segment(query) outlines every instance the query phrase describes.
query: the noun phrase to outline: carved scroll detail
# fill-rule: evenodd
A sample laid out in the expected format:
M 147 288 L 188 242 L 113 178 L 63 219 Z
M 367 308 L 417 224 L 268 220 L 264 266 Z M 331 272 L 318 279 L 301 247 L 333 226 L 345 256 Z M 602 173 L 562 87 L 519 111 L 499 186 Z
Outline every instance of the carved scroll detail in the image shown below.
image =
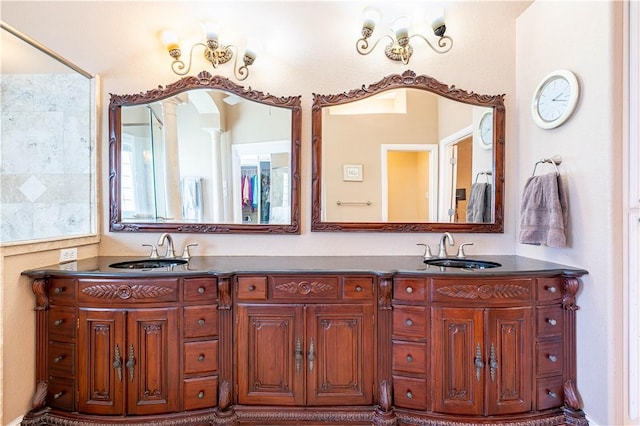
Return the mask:
M 36 304 L 35 311 L 42 310 L 47 310 L 49 306 L 49 301 L 48 297 L 46 293 L 46 287 L 47 287 L 45 279 L 40 278 L 32 280 L 32 290 L 36 298 Z
M 126 300 L 127 299 L 147 299 L 165 296 L 174 292 L 172 288 L 150 285 L 136 285 L 98 284 L 83 288 L 81 292 L 89 296 L 104 299 L 114 299 L 118 298 Z
M 529 293 L 529 288 L 525 286 L 514 284 L 506 284 L 484 285 L 478 286 L 470 284 L 463 284 L 459 285 L 454 285 L 438 288 L 436 291 L 441 294 L 451 297 L 457 298 L 474 299 L 487 299 L 494 298 L 498 299 L 515 298 Z
M 292 281 L 287 283 L 276 285 L 277 290 L 291 294 L 297 293 L 302 295 L 315 294 L 321 294 L 325 293 L 334 289 L 334 286 L 330 284 L 318 282 L 301 281 L 299 282 Z
M 579 308 L 575 303 L 577 294 L 579 290 L 580 286 L 580 280 L 575 277 L 563 277 L 563 286 L 562 305 L 564 309 L 574 311 L 578 310 Z

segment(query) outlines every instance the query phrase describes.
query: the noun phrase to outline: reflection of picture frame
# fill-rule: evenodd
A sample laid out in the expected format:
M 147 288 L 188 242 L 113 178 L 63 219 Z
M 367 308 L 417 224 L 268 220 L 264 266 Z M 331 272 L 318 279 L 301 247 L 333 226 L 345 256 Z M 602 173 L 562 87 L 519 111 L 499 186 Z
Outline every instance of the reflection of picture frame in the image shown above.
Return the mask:
M 360 165 L 349 164 L 345 164 L 343 167 L 343 181 L 363 181 L 363 167 L 360 163 Z

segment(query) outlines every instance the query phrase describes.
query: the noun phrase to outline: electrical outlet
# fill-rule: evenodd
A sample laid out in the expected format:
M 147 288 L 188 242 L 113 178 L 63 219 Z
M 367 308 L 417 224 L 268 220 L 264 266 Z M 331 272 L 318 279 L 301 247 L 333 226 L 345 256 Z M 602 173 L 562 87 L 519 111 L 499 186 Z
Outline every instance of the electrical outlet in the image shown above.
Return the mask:
M 77 259 L 77 248 L 68 248 L 64 249 L 60 249 L 60 258 L 59 262 L 62 263 L 70 262 L 78 260 Z

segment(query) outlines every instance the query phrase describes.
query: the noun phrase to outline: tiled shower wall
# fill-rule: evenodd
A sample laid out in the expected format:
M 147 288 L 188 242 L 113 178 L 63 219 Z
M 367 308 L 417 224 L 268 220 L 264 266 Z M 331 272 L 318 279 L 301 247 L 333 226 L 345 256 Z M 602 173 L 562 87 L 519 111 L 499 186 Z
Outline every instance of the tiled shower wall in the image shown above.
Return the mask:
M 56 238 L 95 233 L 95 163 L 94 159 L 95 151 L 92 127 L 92 81 L 77 74 L 3 74 L 0 81 L 1 91 L 0 211 L 0 242 L 5 243 L 9 242 Z

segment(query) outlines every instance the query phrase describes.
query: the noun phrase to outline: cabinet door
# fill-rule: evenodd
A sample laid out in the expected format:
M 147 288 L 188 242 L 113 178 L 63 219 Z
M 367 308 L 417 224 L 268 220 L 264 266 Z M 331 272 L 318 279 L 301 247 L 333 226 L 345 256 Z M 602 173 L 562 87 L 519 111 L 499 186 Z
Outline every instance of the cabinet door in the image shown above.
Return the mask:
M 509 414 L 530 411 L 532 406 L 532 375 L 532 313 L 531 308 L 503 308 L 501 309 L 489 309 L 486 314 L 487 322 L 487 336 L 485 349 L 487 362 L 487 415 Z
M 305 373 L 304 352 L 305 345 L 303 308 L 298 305 L 277 305 L 259 306 L 237 305 L 237 336 L 238 358 L 237 374 L 238 378 L 238 400 L 239 404 L 270 405 L 302 405 L 304 401 L 304 377 Z
M 103 310 L 79 309 L 78 352 L 78 389 L 79 393 L 78 410 L 82 413 L 109 415 L 125 415 L 124 394 L 126 352 L 125 341 L 125 312 L 116 310 Z
M 374 327 L 374 318 L 373 307 L 369 305 L 314 305 L 306 307 L 307 327 L 306 369 L 308 373 L 307 384 L 307 405 L 366 405 L 372 403 L 373 375 L 375 362 Z
M 128 401 L 127 412 L 134 415 L 164 413 L 178 411 L 179 407 L 178 392 L 180 388 L 179 375 L 180 364 L 178 355 L 180 349 L 178 329 L 178 317 L 176 308 L 160 308 L 158 309 L 145 309 L 129 311 L 127 321 L 127 341 L 125 370 L 124 374 L 127 384 Z
M 483 309 L 463 308 L 442 308 L 433 308 L 432 314 L 433 340 L 433 349 L 432 370 L 434 390 L 434 411 L 444 413 L 452 413 L 470 415 L 479 415 L 483 413 L 483 393 L 485 381 L 484 362 L 483 317 Z

